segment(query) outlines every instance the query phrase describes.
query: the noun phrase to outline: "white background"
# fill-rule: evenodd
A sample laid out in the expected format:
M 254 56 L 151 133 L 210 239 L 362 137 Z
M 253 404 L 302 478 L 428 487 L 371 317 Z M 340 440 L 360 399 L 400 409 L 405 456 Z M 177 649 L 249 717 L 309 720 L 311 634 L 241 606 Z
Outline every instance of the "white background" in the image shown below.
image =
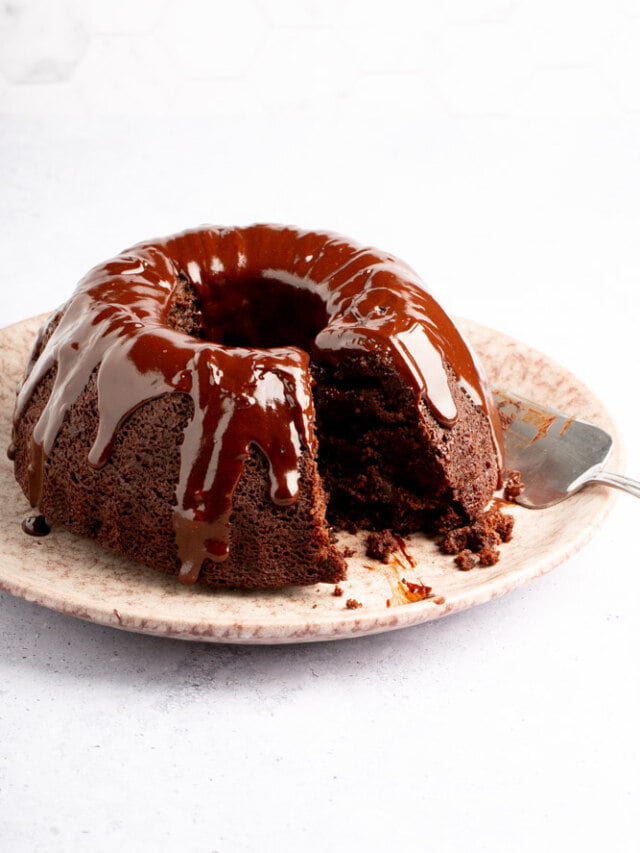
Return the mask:
M 0 325 L 9 324 L 62 303 L 87 268 L 138 240 L 196 225 L 273 221 L 336 230 L 400 255 L 421 272 L 448 309 L 525 340 L 567 366 L 602 397 L 626 439 L 627 472 L 640 477 L 637 420 L 640 253 L 640 3 L 635 0 L 592 2 L 497 0 L 377 3 L 372 0 L 143 0 L 8 0 L 0 8 Z M 502 599 L 435 624 L 348 642 L 280 648 L 211 646 L 135 636 L 83 623 L 0 594 L 0 846 L 3 851 L 165 850 L 218 851 L 432 850 L 437 851 L 636 851 L 640 847 L 638 698 L 639 502 L 622 495 L 609 519 L 586 548 L 545 578 Z

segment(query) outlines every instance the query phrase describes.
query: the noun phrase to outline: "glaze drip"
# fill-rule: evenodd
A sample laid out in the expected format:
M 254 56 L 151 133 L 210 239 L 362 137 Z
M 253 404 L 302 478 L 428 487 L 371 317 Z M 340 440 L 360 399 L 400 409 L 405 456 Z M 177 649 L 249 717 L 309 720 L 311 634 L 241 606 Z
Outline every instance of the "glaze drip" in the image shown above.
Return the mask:
M 444 366 L 449 363 L 465 390 L 490 418 L 500 459 L 499 422 L 488 387 L 460 333 L 409 266 L 387 254 L 355 245 L 337 235 L 266 225 L 243 228 L 201 228 L 163 240 L 139 244 L 113 260 L 94 268 L 79 284 L 76 293 L 43 330 L 19 392 L 14 424 L 19 420 L 40 380 L 54 367 L 57 371 L 51 395 L 34 429 L 29 458 L 29 499 L 34 507 L 40 507 L 46 463 L 67 413 L 94 374 L 98 393 L 99 428 L 88 460 L 97 469 L 109 463 L 120 425 L 143 403 L 166 394 L 183 393 L 193 400 L 193 416 L 184 433 L 174 519 L 181 582 L 196 583 L 204 560 L 223 561 L 229 553 L 229 523 L 234 493 L 252 445 L 258 446 L 268 461 L 271 499 L 280 506 L 294 503 L 298 494 L 298 464 L 304 447 L 315 455 L 314 416 L 309 360 L 333 363 L 347 351 L 378 351 L 388 356 L 413 389 L 418 407 L 424 399 L 443 426 L 451 426 L 458 417 Z M 176 283 L 187 280 L 194 289 L 204 317 L 206 341 L 171 328 L 166 321 Z M 279 308 L 267 321 L 251 308 L 263 295 Z M 288 333 L 293 345 L 266 346 L 272 333 L 286 341 Z M 246 345 L 229 345 L 230 331 Z
M 36 537 L 42 537 L 48 535 L 50 532 L 50 528 L 44 516 L 40 515 L 34 515 L 24 519 L 21 526 L 23 531 L 29 535 Z

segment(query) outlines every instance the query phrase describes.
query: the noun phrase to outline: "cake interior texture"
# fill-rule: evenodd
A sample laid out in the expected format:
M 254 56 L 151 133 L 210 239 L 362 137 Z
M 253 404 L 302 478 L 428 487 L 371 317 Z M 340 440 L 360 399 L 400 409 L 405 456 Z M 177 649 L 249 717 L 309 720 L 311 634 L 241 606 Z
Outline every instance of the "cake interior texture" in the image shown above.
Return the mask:
M 232 288 L 219 276 L 203 291 L 182 270 L 172 289 L 166 308 L 166 328 L 195 340 L 248 351 L 295 347 L 307 353 L 313 393 L 314 441 L 301 446 L 296 465 L 299 484 L 296 500 L 273 500 L 272 449 L 251 443 L 234 486 L 228 523 L 228 551 L 224 559 L 205 559 L 190 576 L 207 585 L 255 588 L 338 582 L 345 577 L 346 565 L 331 528 L 380 530 L 390 528 L 399 533 L 433 529 L 451 508 L 465 521 L 476 519 L 500 481 L 500 464 L 488 416 L 469 394 L 448 362 L 443 365 L 458 417 L 446 424 L 423 399 L 417 406 L 415 393 L 383 347 L 343 352 L 338 359 L 316 347 L 316 339 L 329 322 L 326 299 L 276 277 L 235 276 Z M 180 473 L 182 444 L 194 413 L 194 399 L 186 393 L 161 393 L 136 405 L 118 427 L 105 465 L 89 461 L 100 430 L 100 390 L 97 364 L 80 394 L 66 409 L 62 423 L 44 464 L 38 509 L 49 521 L 168 574 L 179 574 L 184 565 L 176 539 L 174 515 Z M 33 434 L 55 385 L 59 364 L 53 364 L 35 388 L 14 425 L 16 477 L 27 495 L 33 488 Z M 64 313 L 59 312 L 50 322 L 34 349 L 27 376 L 54 333 Z

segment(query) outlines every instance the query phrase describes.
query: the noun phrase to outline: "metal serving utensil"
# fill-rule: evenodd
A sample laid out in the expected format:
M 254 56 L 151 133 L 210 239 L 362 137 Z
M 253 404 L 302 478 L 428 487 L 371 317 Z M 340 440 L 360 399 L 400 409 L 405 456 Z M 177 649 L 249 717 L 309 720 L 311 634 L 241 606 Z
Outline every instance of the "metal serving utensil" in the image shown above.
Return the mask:
M 500 411 L 512 421 L 503 432 L 507 469 L 519 471 L 525 488 L 515 501 L 528 508 L 541 509 L 555 504 L 569 497 L 586 485 L 594 483 L 614 487 L 640 497 L 640 483 L 624 476 L 604 471 L 604 467 L 612 446 L 612 437 L 602 428 L 533 402 L 506 391 L 494 390 L 494 399 Z

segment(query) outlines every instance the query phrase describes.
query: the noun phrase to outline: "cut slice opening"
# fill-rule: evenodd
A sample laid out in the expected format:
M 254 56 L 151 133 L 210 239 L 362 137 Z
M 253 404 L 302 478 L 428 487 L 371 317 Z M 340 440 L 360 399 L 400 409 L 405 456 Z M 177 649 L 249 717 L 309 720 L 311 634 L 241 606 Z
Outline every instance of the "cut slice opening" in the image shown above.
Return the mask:
M 336 525 L 350 530 L 391 528 L 398 532 L 408 532 L 426 528 L 453 500 L 428 424 L 420 418 L 412 391 L 403 384 L 391 365 L 378 356 L 346 355 L 337 367 L 314 366 L 319 469 L 329 496 L 329 518 Z

